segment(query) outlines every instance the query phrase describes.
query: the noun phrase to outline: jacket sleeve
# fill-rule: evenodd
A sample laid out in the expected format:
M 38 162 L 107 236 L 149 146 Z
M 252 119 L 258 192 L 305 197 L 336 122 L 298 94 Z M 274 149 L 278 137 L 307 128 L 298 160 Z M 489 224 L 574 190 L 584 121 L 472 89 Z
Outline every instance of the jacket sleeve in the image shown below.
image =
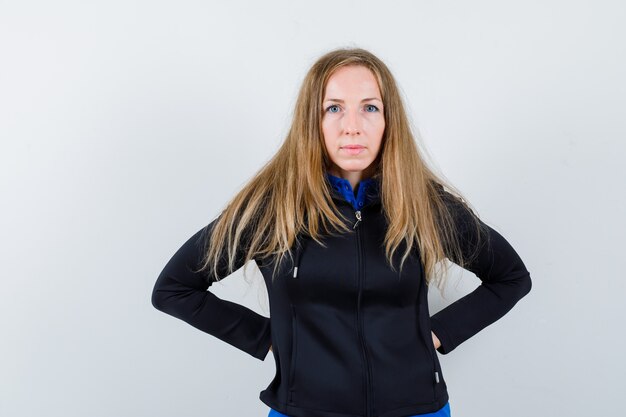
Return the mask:
M 182 320 L 202 331 L 212 335 L 260 360 L 264 360 L 271 344 L 270 319 L 258 314 L 245 306 L 222 299 L 207 290 L 215 281 L 208 278 L 207 272 L 192 272 L 199 269 L 206 243 L 205 236 L 210 235 L 217 218 L 188 239 L 171 258 L 158 277 L 154 286 L 151 299 L 152 304 L 156 309 Z M 236 257 L 235 270 L 243 267 L 245 254 L 243 250 L 239 250 Z M 225 278 L 226 264 L 226 257 L 223 256 L 219 265 L 218 278 Z
M 431 328 L 442 344 L 436 350 L 443 354 L 449 353 L 462 343 L 486 327 L 502 317 L 522 298 L 531 291 L 531 280 L 529 272 L 518 254 L 502 235 L 481 221 L 479 221 L 489 236 L 483 238 L 478 254 L 465 268 L 473 273 L 481 280 L 481 284 L 473 291 L 431 316 Z M 476 234 L 473 230 L 469 208 L 446 192 L 449 197 L 447 199 L 460 230 L 460 238 L 463 255 L 468 254 L 476 249 Z M 447 258 L 458 264 L 452 255 Z

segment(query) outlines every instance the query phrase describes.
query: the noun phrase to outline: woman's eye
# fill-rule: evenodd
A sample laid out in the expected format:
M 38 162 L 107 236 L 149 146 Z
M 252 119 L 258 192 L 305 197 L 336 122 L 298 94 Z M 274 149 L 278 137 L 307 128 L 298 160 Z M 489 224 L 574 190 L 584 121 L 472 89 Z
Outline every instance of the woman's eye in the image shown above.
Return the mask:
M 337 113 L 339 110 L 339 106 L 335 105 L 330 105 L 332 106 L 327 107 L 326 111 L 332 113 Z
M 365 105 L 365 110 L 368 112 L 376 112 L 380 109 L 374 105 L 369 104 L 371 105 Z

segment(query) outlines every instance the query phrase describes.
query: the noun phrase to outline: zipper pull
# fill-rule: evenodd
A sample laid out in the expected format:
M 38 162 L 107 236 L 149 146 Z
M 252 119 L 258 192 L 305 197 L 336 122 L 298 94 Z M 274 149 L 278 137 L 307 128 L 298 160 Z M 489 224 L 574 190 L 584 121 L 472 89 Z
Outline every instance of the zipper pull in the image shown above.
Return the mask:
M 439 383 L 440 379 L 439 378 L 439 372 L 437 371 L 435 371 L 435 382 L 438 383 Z
M 355 215 L 357 220 L 353 226 L 353 229 L 355 229 L 361 221 L 361 211 L 359 210 L 358 209 L 355 213 Z

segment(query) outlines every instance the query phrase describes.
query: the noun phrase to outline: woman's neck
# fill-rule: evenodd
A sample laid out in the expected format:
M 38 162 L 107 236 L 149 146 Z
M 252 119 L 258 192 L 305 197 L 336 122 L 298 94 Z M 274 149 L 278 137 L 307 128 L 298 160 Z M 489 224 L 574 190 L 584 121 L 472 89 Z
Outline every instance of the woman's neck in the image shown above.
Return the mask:
M 346 179 L 350 184 L 353 190 L 355 190 L 359 182 L 364 179 L 370 178 L 374 174 L 375 170 L 373 164 L 364 170 L 360 171 L 349 171 L 343 170 L 335 166 L 329 169 L 328 172 L 332 175 L 337 177 Z

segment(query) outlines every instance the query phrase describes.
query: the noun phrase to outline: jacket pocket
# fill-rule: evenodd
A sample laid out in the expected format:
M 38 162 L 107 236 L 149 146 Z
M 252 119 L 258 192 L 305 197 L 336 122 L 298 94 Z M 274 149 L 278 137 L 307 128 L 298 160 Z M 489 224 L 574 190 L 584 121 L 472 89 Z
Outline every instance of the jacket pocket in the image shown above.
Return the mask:
M 432 387 L 433 397 L 433 401 L 436 401 L 437 384 L 441 381 L 441 377 L 439 368 L 437 365 L 437 361 L 436 352 L 432 338 L 432 333 L 430 325 L 429 320 L 422 320 L 421 326 L 423 326 L 425 330 L 422 334 L 425 340 L 427 351 L 429 352 L 432 369 L 431 374 L 431 381 L 430 386 Z
M 442 374 L 441 369 L 437 355 L 436 349 L 432 340 L 432 331 L 430 325 L 430 319 L 428 319 L 429 325 L 427 326 L 429 334 L 430 339 L 429 350 L 431 354 L 433 363 L 433 387 L 435 391 L 435 396 L 436 394 L 437 387 L 442 381 Z
M 294 389 L 295 377 L 296 364 L 297 350 L 297 317 L 295 307 L 291 304 L 292 326 L 292 340 L 291 353 L 289 374 L 288 389 L 288 402 L 292 405 L 295 401 L 294 395 L 295 391 Z
M 432 381 L 431 385 L 433 390 L 433 399 L 437 400 L 437 393 L 439 385 L 442 381 L 442 375 L 440 367 L 439 368 L 437 353 L 433 341 L 430 314 L 428 306 L 428 300 L 427 296 L 428 292 L 428 288 L 426 284 L 424 267 L 422 262 L 420 262 L 420 269 L 422 278 L 420 284 L 421 285 L 420 294 L 422 298 L 420 301 L 420 310 L 419 314 L 422 319 L 420 323 L 425 331 L 423 334 L 427 344 L 427 349 L 431 355 L 432 367 Z

